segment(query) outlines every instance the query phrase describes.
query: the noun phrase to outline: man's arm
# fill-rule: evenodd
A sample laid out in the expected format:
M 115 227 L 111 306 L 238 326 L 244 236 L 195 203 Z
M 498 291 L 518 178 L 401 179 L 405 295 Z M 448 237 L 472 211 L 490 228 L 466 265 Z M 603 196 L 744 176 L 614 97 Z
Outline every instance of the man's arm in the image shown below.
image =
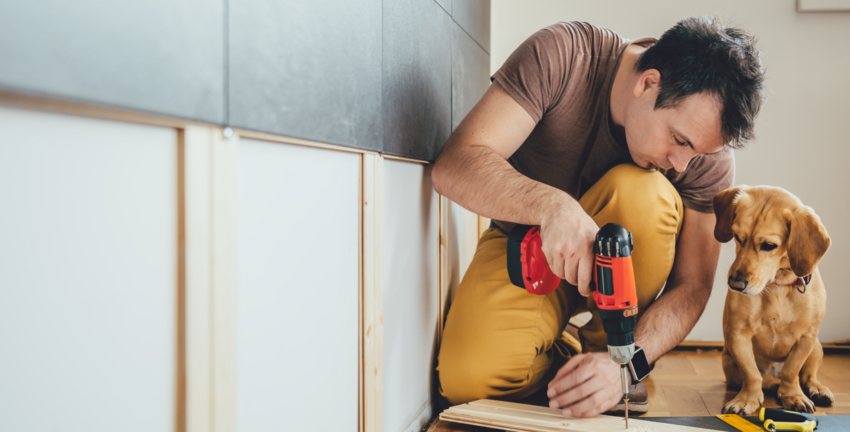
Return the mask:
M 709 298 L 712 288 L 721 246 L 714 237 L 715 214 L 711 213 L 702 213 L 685 207 L 684 225 L 678 241 L 674 265 L 663 292 L 658 298 L 645 312 L 638 323 L 635 336 L 636 344 L 643 348 L 650 363 L 654 362 L 681 342 L 692 329 L 702 314 Z
M 464 119 L 446 143 L 436 162 L 432 172 L 432 181 L 436 191 L 475 213 L 488 217 L 528 224 L 539 224 L 544 209 L 550 201 L 563 201 L 564 192 L 532 180 L 517 171 L 506 161 L 522 144 L 536 125 L 532 117 L 497 83 L 493 83 L 482 98 Z
M 582 294 L 588 295 L 593 266 L 592 246 L 598 227 L 576 200 L 561 190 L 533 180 L 516 171 L 507 160 L 524 142 L 536 125 L 534 119 L 497 83 L 493 83 L 479 102 L 464 119 L 446 143 L 432 170 L 432 181 L 436 191 L 477 214 L 496 219 L 531 225 L 541 225 L 542 249 L 554 273 L 571 284 L 577 285 Z
M 686 208 L 683 227 L 678 240 L 674 264 L 662 295 L 644 312 L 636 328 L 635 343 L 644 349 L 648 361 L 652 363 L 674 347 L 689 333 L 703 312 L 711 292 L 721 245 L 714 238 L 715 215 L 711 213 L 702 213 Z M 612 360 L 607 352 L 575 355 L 567 364 L 560 369 L 549 385 L 550 408 L 560 408 L 565 416 L 590 417 L 600 414 L 616 404 L 623 397 L 620 388 L 620 366 Z

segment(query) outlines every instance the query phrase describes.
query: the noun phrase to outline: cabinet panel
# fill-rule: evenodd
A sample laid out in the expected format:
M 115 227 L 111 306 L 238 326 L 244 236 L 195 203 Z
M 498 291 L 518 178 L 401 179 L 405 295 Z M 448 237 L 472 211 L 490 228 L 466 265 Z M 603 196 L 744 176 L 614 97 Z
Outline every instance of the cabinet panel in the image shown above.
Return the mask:
M 323 0 L 301 1 L 241 0 L 229 4 L 229 110 L 231 124 L 242 128 L 328 143 L 373 150 L 381 150 L 382 117 L 381 100 L 382 9 L 380 0 Z
M 225 123 L 224 102 L 224 7 L 226 3 L 219 0 L 75 0 L 41 0 L 37 1 L 0 1 L 0 87 L 51 96 L 102 104 L 213 123 Z
M 237 293 L 237 431 L 317 430 L 338 431 L 356 431 L 358 427 L 359 172 L 359 154 L 285 145 L 242 139 L 239 152 L 238 283 Z M 333 415 L 326 415 L 332 407 Z
M 4 134 L 0 147 L 0 356 L 0 430 L 127 431 L 170 431 L 174 429 L 176 379 L 177 185 L 176 134 L 175 130 L 11 109 L 0 107 L 0 127 Z

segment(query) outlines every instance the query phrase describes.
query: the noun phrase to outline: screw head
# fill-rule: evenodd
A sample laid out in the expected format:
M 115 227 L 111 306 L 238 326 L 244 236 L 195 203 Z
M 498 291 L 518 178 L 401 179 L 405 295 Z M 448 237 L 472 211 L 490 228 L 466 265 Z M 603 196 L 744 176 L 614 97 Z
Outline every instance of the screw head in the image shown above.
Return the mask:
M 222 132 L 224 137 L 228 139 L 229 139 L 233 136 L 233 132 L 232 128 L 228 126 L 229 127 L 225 127 Z

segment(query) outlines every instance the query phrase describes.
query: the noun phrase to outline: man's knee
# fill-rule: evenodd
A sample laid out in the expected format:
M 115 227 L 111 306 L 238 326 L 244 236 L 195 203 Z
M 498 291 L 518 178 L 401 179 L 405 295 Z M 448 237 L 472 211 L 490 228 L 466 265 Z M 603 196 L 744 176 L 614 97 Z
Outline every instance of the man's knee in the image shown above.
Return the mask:
M 632 164 L 621 164 L 608 171 L 588 193 L 593 195 L 591 200 L 602 201 L 594 203 L 598 210 L 604 208 L 608 215 L 631 230 L 635 230 L 647 225 L 654 231 L 659 230 L 663 233 L 677 233 L 681 227 L 683 212 L 681 197 L 675 188 L 664 175 L 656 171 L 649 171 Z
M 494 355 L 493 351 L 455 349 L 443 345 L 439 355 L 438 373 L 441 394 L 454 405 L 481 399 L 514 399 L 525 396 L 537 383 L 548 368 L 545 359 L 536 359 L 534 353 L 510 353 L 506 352 L 501 355 Z M 503 348 L 516 348 L 509 345 Z M 530 365 L 529 358 L 533 359 Z

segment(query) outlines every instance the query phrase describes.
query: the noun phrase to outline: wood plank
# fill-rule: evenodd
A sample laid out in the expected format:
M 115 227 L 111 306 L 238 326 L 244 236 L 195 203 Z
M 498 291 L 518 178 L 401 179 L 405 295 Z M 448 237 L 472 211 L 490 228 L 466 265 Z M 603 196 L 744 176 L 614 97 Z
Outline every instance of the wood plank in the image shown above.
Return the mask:
M 439 202 L 439 284 L 439 299 L 437 323 L 437 334 L 432 364 L 436 365 L 444 327 L 449 305 L 449 299 L 451 288 L 452 262 L 453 262 L 451 245 L 452 221 L 452 202 L 446 197 L 439 195 Z M 436 406 L 441 399 L 439 388 L 439 375 L 433 367 L 431 381 L 431 399 Z
M 490 219 L 479 215 L 478 218 L 478 236 L 479 240 L 484 231 L 486 231 L 489 227 L 490 223 Z
M 66 100 L 37 95 L 20 93 L 0 88 L 0 105 L 64 114 L 138 124 L 168 127 L 179 129 L 193 126 L 211 129 L 221 129 L 218 126 L 201 122 L 120 108 L 106 106 L 90 103 Z
M 177 254 L 177 263 L 176 324 L 177 328 L 176 349 L 176 386 L 175 432 L 186 432 L 187 399 L 186 394 L 187 390 L 186 363 L 186 277 L 185 230 L 186 226 L 185 209 L 185 134 L 183 130 L 178 130 L 177 155 L 177 216 L 177 236 L 176 240 Z
M 491 427 L 520 432 L 553 432 L 557 431 L 570 432 L 600 432 L 620 429 L 624 428 L 624 418 L 609 416 L 598 416 L 591 418 L 564 418 L 559 410 L 522 404 L 490 400 L 478 400 L 470 403 L 452 407 L 440 414 L 440 419 L 477 425 L 485 425 Z M 630 419 L 630 427 L 644 427 L 661 432 L 690 432 L 704 431 L 706 429 L 676 425 L 672 425 L 637 419 Z
M 361 398 L 362 428 L 363 432 L 383 432 L 383 297 L 381 284 L 383 277 L 383 240 L 382 236 L 383 192 L 383 160 L 376 154 L 365 153 L 361 156 L 362 220 L 362 319 L 363 339 L 361 364 L 362 383 Z
M 236 427 L 236 297 L 237 238 L 236 234 L 237 220 L 238 192 L 237 181 L 239 136 L 234 134 L 227 139 L 218 131 L 212 134 L 212 174 L 211 178 L 212 194 L 212 238 L 211 249 L 213 338 L 213 400 L 212 427 L 215 432 L 236 432 Z
M 211 261 L 212 187 L 210 183 L 212 172 L 211 161 L 214 129 L 192 126 L 182 130 L 184 150 L 184 203 L 185 237 L 184 244 L 185 264 L 186 330 L 186 431 L 191 432 L 206 432 L 211 430 L 212 412 L 212 298 Z

